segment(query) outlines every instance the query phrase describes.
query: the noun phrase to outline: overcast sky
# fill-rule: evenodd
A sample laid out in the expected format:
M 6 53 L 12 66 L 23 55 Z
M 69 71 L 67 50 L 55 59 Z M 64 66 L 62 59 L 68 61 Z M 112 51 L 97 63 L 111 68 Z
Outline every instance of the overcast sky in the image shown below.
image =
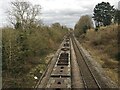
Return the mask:
M 69 27 L 74 27 L 75 24 L 79 19 L 81 15 L 87 15 L 85 14 L 91 15 L 93 14 L 93 10 L 96 4 L 103 2 L 101 1 L 107 2 L 111 3 L 110 4 L 115 6 L 116 9 L 118 6 L 118 1 L 120 1 L 120 0 L 25 0 L 23 1 L 28 1 L 32 3 L 33 4 L 40 4 L 42 8 L 41 13 L 42 11 L 42 15 L 41 18 L 43 22 L 44 23 L 48 25 L 52 24 L 53 23 L 58 22 L 63 25 L 65 25 Z M 0 27 L 2 27 L 8 24 L 7 19 L 6 10 L 9 10 L 9 5 L 11 1 L 16 1 L 14 0 L 0 0 Z

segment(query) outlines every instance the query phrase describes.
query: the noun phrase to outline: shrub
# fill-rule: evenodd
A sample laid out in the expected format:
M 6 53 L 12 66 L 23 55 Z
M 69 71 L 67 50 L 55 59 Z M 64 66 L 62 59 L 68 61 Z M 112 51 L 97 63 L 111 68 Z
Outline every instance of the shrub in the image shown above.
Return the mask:
M 20 84 L 20 87 L 24 86 L 25 83 L 29 81 L 26 80 L 25 82 L 19 81 L 17 84 L 17 80 L 19 79 L 23 79 L 26 75 L 26 74 L 30 72 L 30 70 L 41 63 L 41 64 L 46 65 L 45 60 L 43 58 L 50 53 L 58 49 L 58 45 L 60 44 L 63 39 L 64 36 L 67 32 L 67 28 L 61 28 L 61 26 L 60 26 L 56 28 L 49 27 L 45 26 L 40 26 L 42 27 L 34 27 L 28 30 L 26 29 L 24 30 L 8 28 L 4 28 L 2 31 L 3 37 L 2 41 L 3 41 L 2 51 L 3 67 L 3 82 L 5 82 L 7 86 L 8 83 L 7 81 L 6 83 L 6 77 L 8 77 L 9 75 L 10 78 L 7 78 L 8 80 L 9 81 L 11 77 L 12 78 L 11 85 L 8 85 L 8 86 L 17 87 L 13 85 L 15 85 L 19 86 Z M 29 84 L 29 87 L 31 87 L 31 84 Z M 43 61 L 39 60 L 42 59 L 45 61 Z M 18 77 L 21 76 L 23 77 Z

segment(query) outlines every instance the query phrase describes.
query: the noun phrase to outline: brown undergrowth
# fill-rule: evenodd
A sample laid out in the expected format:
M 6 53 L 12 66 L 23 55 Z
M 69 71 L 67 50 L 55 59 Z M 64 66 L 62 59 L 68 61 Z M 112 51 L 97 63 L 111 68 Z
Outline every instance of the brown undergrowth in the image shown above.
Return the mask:
M 92 29 L 87 31 L 88 32 L 84 35 L 80 36 L 79 40 L 83 47 L 88 50 L 91 55 L 92 55 L 95 60 L 101 64 L 102 68 L 104 68 L 104 69 L 106 73 L 111 79 L 112 80 L 117 83 L 118 83 L 118 68 L 119 56 L 118 52 L 119 54 L 118 49 L 118 26 L 116 25 L 112 25 L 105 27 L 101 27 L 96 33 L 96 31 Z

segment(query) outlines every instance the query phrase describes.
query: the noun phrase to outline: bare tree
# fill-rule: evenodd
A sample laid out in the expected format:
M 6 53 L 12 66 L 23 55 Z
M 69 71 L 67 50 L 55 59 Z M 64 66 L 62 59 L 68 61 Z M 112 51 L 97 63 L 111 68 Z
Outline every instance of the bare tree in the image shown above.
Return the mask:
M 9 15 L 9 19 L 11 23 L 12 24 L 13 24 L 15 28 L 17 28 L 21 27 L 23 29 L 27 27 L 31 26 L 31 24 L 33 24 L 37 22 L 38 22 L 38 18 L 41 13 L 40 14 L 41 10 L 41 6 L 39 5 L 33 5 L 29 2 L 25 2 L 15 1 L 16 2 L 11 2 L 11 5 L 12 9 L 8 11 Z

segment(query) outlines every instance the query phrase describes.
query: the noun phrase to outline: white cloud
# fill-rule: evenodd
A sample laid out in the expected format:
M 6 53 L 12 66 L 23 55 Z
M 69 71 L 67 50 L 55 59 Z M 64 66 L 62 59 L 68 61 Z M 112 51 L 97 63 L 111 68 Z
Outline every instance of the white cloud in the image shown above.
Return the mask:
M 93 11 L 94 8 L 97 3 L 101 3 L 102 1 L 106 2 L 110 2 L 111 5 L 115 5 L 116 8 L 117 6 L 117 4 L 119 0 L 25 0 L 23 1 L 28 1 L 32 3 L 33 4 L 40 4 L 42 8 L 42 15 L 41 17 L 44 23 L 49 24 L 57 22 L 59 22 L 68 26 L 73 27 L 76 22 L 77 22 L 81 15 L 88 14 L 92 15 Z M 8 5 L 9 7 L 8 3 L 11 1 L 16 1 L 14 0 L 1 0 L 0 3 L 0 17 L 3 17 L 0 20 L 2 23 L 3 24 L 8 22 L 4 20 L 6 19 L 6 14 L 4 13 L 7 8 L 9 8 Z M 20 0 L 22 1 L 24 0 Z M 2 26 L 1 24 L 0 26 Z

